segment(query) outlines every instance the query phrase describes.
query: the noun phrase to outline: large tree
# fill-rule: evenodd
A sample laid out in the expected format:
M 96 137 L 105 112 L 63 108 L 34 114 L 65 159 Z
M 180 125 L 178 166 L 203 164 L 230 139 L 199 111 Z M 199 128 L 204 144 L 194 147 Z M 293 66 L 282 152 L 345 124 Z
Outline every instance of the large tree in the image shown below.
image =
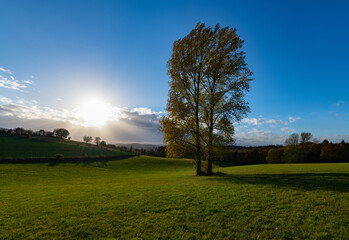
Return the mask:
M 54 129 L 53 134 L 55 136 L 61 138 L 67 138 L 69 135 L 70 134 L 68 130 L 63 128 L 56 128 L 58 129 Z
M 93 142 L 91 141 L 93 140 L 92 136 L 84 136 L 83 139 L 84 142 L 87 143 Z
M 169 156 L 185 155 L 193 158 L 196 164 L 196 174 L 201 176 L 201 164 L 203 155 L 202 140 L 202 128 L 200 118 L 200 110 L 202 99 L 202 82 L 206 56 L 209 50 L 209 44 L 211 36 L 210 29 L 206 28 L 204 24 L 198 24 L 187 36 L 174 42 L 172 54 L 168 64 L 168 73 L 171 79 L 169 83 L 170 87 L 167 108 L 168 116 L 161 119 L 161 129 L 164 133 L 164 141 L 168 146 L 167 151 Z
M 161 129 L 164 133 L 164 141 L 167 145 L 167 156 L 180 156 L 193 157 L 196 164 L 196 175 L 202 175 L 201 165 L 202 159 L 208 159 L 207 173 L 212 174 L 213 150 L 221 144 L 232 142 L 233 128 L 233 120 L 239 120 L 248 110 L 247 103 L 243 100 L 244 92 L 248 90 L 251 73 L 246 66 L 243 52 L 239 50 L 244 42 L 236 35 L 236 29 L 222 28 L 218 25 L 213 29 L 199 22 L 196 27 L 185 37 L 174 42 L 172 55 L 168 63 L 168 72 L 171 79 L 169 83 L 170 87 L 167 108 L 168 116 L 161 118 Z
M 94 141 L 98 147 L 100 145 L 101 139 L 100 137 L 95 137 Z
M 299 134 L 295 133 L 291 134 L 285 141 L 285 145 L 290 146 L 297 146 L 299 142 Z
M 313 135 L 311 133 L 307 132 L 303 132 L 301 133 L 301 137 L 300 141 L 302 145 L 303 144 L 310 141 L 313 137 Z
M 207 167 L 207 174 L 212 174 L 212 166 L 216 148 L 220 146 L 233 143 L 232 137 L 234 133 L 233 122 L 241 120 L 242 117 L 246 115 L 249 110 L 248 104 L 244 99 L 245 92 L 249 90 L 249 83 L 252 79 L 250 78 L 252 74 L 248 68 L 245 59 L 245 54 L 241 49 L 243 42 L 236 33 L 236 29 L 227 27 L 222 28 L 217 24 L 214 29 L 209 28 L 211 37 L 210 39 L 209 50 L 206 56 L 202 83 L 204 90 L 203 122 L 207 127 L 205 136 Z

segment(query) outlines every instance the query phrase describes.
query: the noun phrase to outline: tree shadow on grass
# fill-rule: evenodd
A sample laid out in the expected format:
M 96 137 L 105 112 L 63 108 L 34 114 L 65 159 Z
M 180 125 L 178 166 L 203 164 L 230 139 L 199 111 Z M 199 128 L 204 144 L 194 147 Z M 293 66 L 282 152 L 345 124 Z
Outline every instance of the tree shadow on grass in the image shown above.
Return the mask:
M 257 174 L 253 175 L 231 174 L 216 176 L 207 179 L 214 181 L 230 182 L 236 184 L 246 184 L 265 185 L 269 185 L 277 187 L 293 188 L 311 191 L 314 190 L 322 190 L 342 192 L 349 192 L 349 174 L 343 173 L 322 173 L 314 174 L 310 173 L 308 174 Z

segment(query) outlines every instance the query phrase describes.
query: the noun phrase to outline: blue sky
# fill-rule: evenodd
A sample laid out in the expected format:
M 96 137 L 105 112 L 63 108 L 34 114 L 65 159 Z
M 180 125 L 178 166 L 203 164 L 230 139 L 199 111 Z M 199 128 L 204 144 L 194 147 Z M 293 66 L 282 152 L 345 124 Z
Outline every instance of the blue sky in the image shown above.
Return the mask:
M 69 128 L 74 139 L 79 139 L 85 134 L 99 134 L 110 142 L 161 142 L 161 135 L 157 130 L 159 117 L 165 109 L 168 90 L 168 79 L 166 65 L 171 53 L 173 42 L 189 33 L 199 21 L 212 26 L 218 23 L 222 26 L 235 27 L 245 43 L 246 61 L 254 73 L 250 91 L 246 96 L 252 110 L 246 119 L 236 125 L 236 140 L 239 145 L 281 144 L 290 133 L 309 131 L 321 140 L 325 138 L 334 141 L 349 140 L 349 98 L 347 93 L 349 86 L 349 74 L 347 70 L 349 65 L 349 4 L 344 1 L 85 1 L 13 1 L 1 0 L 0 29 L 0 127 L 12 127 L 23 126 L 36 130 L 63 126 Z M 106 125 L 95 126 L 82 117 L 85 102 L 99 101 L 108 105 Z

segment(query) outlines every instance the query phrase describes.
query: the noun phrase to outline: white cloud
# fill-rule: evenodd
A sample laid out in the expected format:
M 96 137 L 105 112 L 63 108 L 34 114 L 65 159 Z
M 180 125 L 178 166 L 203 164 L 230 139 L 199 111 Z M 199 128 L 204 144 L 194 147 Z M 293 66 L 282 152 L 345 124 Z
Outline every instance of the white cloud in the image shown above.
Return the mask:
M 144 107 L 140 107 L 138 108 L 134 108 L 130 111 L 132 112 L 136 112 L 140 114 L 141 115 L 150 115 L 156 113 L 154 112 L 149 108 Z
M 294 122 L 299 120 L 302 118 L 298 117 L 293 117 L 292 116 L 288 117 L 289 124 L 290 123 L 294 123 Z
M 283 127 L 285 128 L 280 128 L 281 131 L 285 133 L 297 132 L 296 131 L 296 129 L 291 129 L 288 127 Z
M 257 129 L 252 129 L 251 131 L 238 133 L 235 136 L 236 140 L 236 144 L 242 146 L 254 146 L 269 145 L 273 145 L 280 144 L 284 142 L 285 138 L 284 136 L 279 136 L 275 134 L 270 131 L 266 131 Z
M 0 96 L 0 103 L 5 104 L 11 104 L 12 102 L 12 100 L 8 98 Z
M 246 118 L 242 120 L 241 123 L 246 123 L 246 124 L 259 126 L 265 124 L 269 124 L 274 125 L 281 124 L 284 122 L 281 120 L 270 119 L 266 119 L 258 118 L 260 119 L 254 118 Z
M 23 89 L 27 88 L 27 85 L 29 85 L 33 84 L 33 81 L 29 80 L 20 81 L 16 79 L 10 70 L 4 68 L 0 68 L 0 72 L 3 72 L 2 76 L 0 73 L 0 87 L 6 88 L 9 89 L 22 91 Z
M 6 88 L 9 89 L 17 90 L 21 90 L 27 87 L 26 85 L 20 83 L 15 79 L 11 76 L 10 78 L 12 79 L 8 79 L 7 77 L 0 75 L 0 87 Z
M 60 98 L 56 98 L 57 101 L 62 101 L 64 99 Z
M 7 69 L 0 67 L 0 71 L 10 74 L 12 74 L 12 72 L 8 69 Z
M 23 83 L 32 85 L 33 83 L 33 81 L 29 80 L 25 80 L 21 82 L 23 82 Z

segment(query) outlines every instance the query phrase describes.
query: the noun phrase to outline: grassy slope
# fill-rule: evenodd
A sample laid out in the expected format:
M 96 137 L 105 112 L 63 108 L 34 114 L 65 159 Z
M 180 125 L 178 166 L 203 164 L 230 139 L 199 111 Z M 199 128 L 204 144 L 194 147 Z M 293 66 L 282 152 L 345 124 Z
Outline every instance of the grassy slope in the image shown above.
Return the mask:
M 24 136 L 0 134 L 0 158 L 11 157 L 17 158 L 20 157 L 55 157 L 56 154 L 63 154 L 64 157 L 87 156 L 114 156 L 123 154 L 124 153 L 113 151 L 109 151 L 92 146 L 88 146 L 80 142 L 66 140 L 50 137 L 42 137 L 36 136 L 28 138 Z
M 207 177 L 195 177 L 192 162 L 188 160 L 171 160 L 147 157 L 134 157 L 106 163 L 79 164 L 60 164 L 52 166 L 45 164 L 0 164 L 0 239 L 78 239 L 113 238 L 128 239 L 132 238 L 147 239 L 308 239 L 349 239 L 349 163 L 333 164 L 296 164 L 241 166 L 219 168 L 226 175 Z

